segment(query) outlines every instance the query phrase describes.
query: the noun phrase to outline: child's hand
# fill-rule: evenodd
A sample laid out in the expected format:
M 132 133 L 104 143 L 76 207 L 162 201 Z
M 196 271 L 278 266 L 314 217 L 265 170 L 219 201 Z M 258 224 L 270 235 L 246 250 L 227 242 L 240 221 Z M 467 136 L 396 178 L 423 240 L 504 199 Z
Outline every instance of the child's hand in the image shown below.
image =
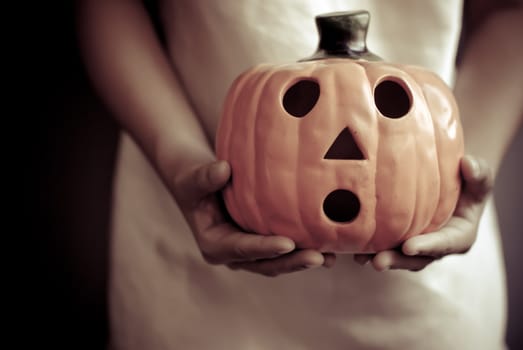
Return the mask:
M 295 250 L 295 244 L 291 239 L 280 236 L 268 236 L 243 232 L 233 224 L 227 220 L 216 192 L 223 188 L 229 180 L 231 173 L 229 164 L 224 161 L 217 161 L 186 171 L 177 178 L 174 185 L 174 191 L 177 200 L 192 230 L 204 258 L 211 264 L 224 264 L 233 269 L 242 269 L 268 276 L 273 276 L 320 266 L 331 267 L 335 262 L 335 254 L 323 254 L 314 250 Z
M 461 162 L 461 172 L 464 182 L 461 194 L 454 214 L 446 225 L 437 231 L 413 237 L 405 241 L 400 249 L 383 251 L 376 254 L 358 254 L 353 258 L 362 265 L 370 261 L 375 269 L 379 271 L 390 269 L 404 269 L 415 271 L 423 269 L 432 262 L 446 255 L 464 253 L 470 249 L 476 238 L 478 225 L 487 196 L 493 185 L 493 177 L 489 167 L 482 161 L 467 155 Z

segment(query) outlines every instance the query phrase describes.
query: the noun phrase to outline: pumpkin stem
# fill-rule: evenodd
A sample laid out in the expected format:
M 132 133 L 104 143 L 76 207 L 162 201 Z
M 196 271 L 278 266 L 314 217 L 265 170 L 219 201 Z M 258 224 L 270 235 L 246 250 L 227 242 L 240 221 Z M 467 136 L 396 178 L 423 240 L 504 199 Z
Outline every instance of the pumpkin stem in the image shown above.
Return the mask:
M 359 11 L 341 12 L 333 12 L 320 15 L 315 18 L 318 31 L 320 37 L 318 49 L 312 56 L 299 61 L 306 61 L 337 57 L 339 58 L 362 59 L 372 61 L 377 61 L 382 59 L 368 50 L 366 44 L 366 39 L 370 18 L 369 12 L 364 10 Z

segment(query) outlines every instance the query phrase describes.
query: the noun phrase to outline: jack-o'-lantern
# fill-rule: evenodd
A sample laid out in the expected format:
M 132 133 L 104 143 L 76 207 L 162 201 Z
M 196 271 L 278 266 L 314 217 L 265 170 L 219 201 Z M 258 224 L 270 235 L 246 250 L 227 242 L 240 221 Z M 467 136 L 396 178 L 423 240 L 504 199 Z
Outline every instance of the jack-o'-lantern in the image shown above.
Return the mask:
M 309 59 L 294 63 L 278 65 L 263 64 L 246 71 L 234 81 L 226 99 L 216 139 L 217 158 L 229 161 L 233 178 L 223 191 L 226 208 L 236 223 L 248 232 L 291 237 L 300 248 L 311 248 L 332 252 L 374 252 L 395 247 L 407 238 L 440 228 L 451 216 L 460 192 L 459 162 L 463 154 L 463 136 L 456 103 L 449 88 L 438 76 L 420 67 L 382 62 L 366 49 L 365 38 L 370 15 L 365 11 L 328 14 L 315 18 L 321 37 L 318 51 Z

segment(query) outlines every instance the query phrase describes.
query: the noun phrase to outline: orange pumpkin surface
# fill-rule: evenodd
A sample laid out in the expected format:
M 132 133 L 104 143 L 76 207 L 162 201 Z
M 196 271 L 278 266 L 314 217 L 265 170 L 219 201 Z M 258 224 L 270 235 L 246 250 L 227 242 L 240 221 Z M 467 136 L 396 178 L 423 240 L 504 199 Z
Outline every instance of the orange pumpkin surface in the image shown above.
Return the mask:
M 245 72 L 235 80 L 227 96 L 216 139 L 216 156 L 231 163 L 232 181 L 222 192 L 227 209 L 237 224 L 247 231 L 261 234 L 286 236 L 294 240 L 299 248 L 312 248 L 330 252 L 374 252 L 395 247 L 407 238 L 440 228 L 449 218 L 455 208 L 460 190 L 459 162 L 463 154 L 463 136 L 456 103 L 450 89 L 438 76 L 420 67 L 342 58 L 328 58 L 317 60 L 280 65 L 261 64 Z

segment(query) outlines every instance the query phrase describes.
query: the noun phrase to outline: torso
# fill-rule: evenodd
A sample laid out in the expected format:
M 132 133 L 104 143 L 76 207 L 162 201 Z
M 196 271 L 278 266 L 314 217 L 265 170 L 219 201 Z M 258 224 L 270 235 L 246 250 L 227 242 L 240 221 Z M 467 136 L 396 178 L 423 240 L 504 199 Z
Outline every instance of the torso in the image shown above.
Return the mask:
M 177 207 L 144 157 L 129 137 L 123 137 L 115 191 L 111 295 L 111 309 L 114 343 L 124 349 L 450 349 L 502 349 L 504 325 L 504 277 L 493 207 L 489 206 L 482 220 L 477 242 L 467 254 L 447 257 L 420 272 L 392 271 L 380 273 L 354 263 L 350 255 L 340 255 L 334 269 L 317 269 L 271 279 L 246 272 L 231 271 L 224 267 L 209 266 L 203 260 Z M 313 53 L 318 40 L 313 18 L 316 14 L 335 11 L 359 9 L 360 1 L 288 1 L 185 0 L 162 2 L 169 51 L 175 68 L 209 136 L 213 137 L 227 90 L 233 79 L 245 69 L 257 63 L 294 61 Z M 461 19 L 460 1 L 440 1 L 393 0 L 364 2 L 371 15 L 368 46 L 387 61 L 420 65 L 435 71 L 451 85 Z

